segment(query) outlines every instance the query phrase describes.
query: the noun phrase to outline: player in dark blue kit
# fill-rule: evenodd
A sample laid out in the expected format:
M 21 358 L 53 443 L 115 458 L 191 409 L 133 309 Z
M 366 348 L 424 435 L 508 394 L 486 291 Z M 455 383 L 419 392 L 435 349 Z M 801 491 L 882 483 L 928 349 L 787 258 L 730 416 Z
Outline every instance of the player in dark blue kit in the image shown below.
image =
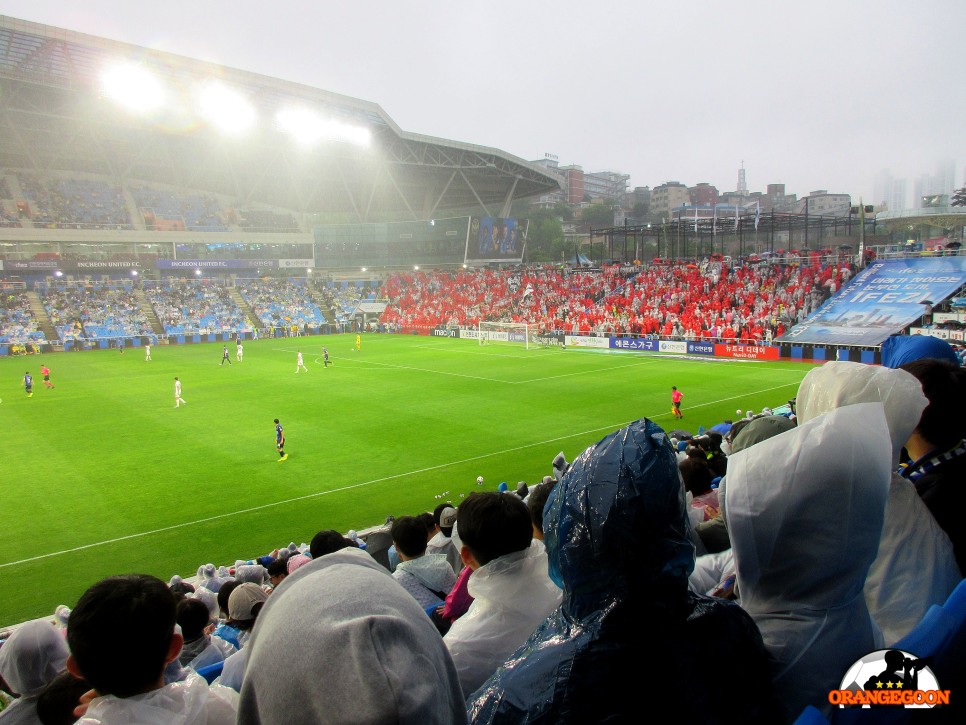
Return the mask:
M 276 444 L 280 457 L 279 462 L 286 460 L 288 456 L 284 451 L 285 439 L 283 428 L 278 419 L 274 419 L 276 434 Z
M 33 385 L 33 379 L 31 374 L 27 371 L 24 376 L 23 379 L 24 386 L 27 397 L 32 397 L 33 393 L 32 387 Z
M 229 356 L 229 352 L 227 346 L 223 346 L 223 357 L 221 363 L 222 367 L 226 361 L 227 361 L 230 366 L 232 364 Z
M 330 364 L 329 355 L 328 351 L 326 347 L 323 347 L 322 350 L 324 363 L 324 367 L 326 367 Z

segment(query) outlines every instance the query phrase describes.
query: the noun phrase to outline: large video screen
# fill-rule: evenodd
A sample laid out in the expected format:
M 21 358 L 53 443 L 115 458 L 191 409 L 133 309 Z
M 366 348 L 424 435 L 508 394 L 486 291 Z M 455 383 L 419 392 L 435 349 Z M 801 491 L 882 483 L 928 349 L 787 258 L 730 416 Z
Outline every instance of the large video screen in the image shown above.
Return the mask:
M 466 262 L 521 262 L 525 248 L 528 220 L 519 220 L 515 218 L 484 217 L 471 217 L 470 230 L 467 241 Z

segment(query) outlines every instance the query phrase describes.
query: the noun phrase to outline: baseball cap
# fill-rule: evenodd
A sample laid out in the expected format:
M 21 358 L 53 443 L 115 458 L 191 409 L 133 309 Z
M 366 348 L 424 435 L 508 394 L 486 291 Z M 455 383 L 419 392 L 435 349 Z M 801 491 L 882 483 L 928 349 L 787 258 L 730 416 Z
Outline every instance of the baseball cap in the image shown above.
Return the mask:
M 439 526 L 442 528 L 451 528 L 456 525 L 457 517 L 457 512 L 455 508 L 451 507 L 447 507 L 441 511 L 439 519 Z
M 267 600 L 267 594 L 256 584 L 249 582 L 240 585 L 233 590 L 229 598 L 229 616 L 231 620 L 242 621 L 254 619 L 256 615 L 253 611 L 256 604 L 263 603 Z

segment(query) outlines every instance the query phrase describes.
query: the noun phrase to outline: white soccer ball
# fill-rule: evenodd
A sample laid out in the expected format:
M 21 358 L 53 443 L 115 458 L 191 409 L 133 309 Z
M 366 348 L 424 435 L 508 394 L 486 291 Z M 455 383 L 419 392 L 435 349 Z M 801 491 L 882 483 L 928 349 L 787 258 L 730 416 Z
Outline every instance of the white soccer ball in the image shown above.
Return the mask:
M 736 412 L 737 415 L 742 415 L 743 413 L 744 412 L 740 409 L 736 410 Z
M 478 476 L 476 480 L 478 486 L 479 485 L 483 485 L 484 481 L 484 480 L 483 476 Z

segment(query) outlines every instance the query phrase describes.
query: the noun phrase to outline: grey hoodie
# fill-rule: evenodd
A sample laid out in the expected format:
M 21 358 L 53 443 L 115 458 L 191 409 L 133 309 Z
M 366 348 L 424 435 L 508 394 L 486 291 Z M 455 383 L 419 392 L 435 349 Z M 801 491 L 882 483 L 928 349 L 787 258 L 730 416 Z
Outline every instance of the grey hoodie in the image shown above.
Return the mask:
M 268 599 L 248 644 L 249 660 L 241 695 L 238 725 L 314 723 L 382 723 L 457 724 L 467 722 L 463 698 L 454 664 L 435 627 L 409 594 L 366 551 L 346 549 L 316 559 L 289 576 Z

